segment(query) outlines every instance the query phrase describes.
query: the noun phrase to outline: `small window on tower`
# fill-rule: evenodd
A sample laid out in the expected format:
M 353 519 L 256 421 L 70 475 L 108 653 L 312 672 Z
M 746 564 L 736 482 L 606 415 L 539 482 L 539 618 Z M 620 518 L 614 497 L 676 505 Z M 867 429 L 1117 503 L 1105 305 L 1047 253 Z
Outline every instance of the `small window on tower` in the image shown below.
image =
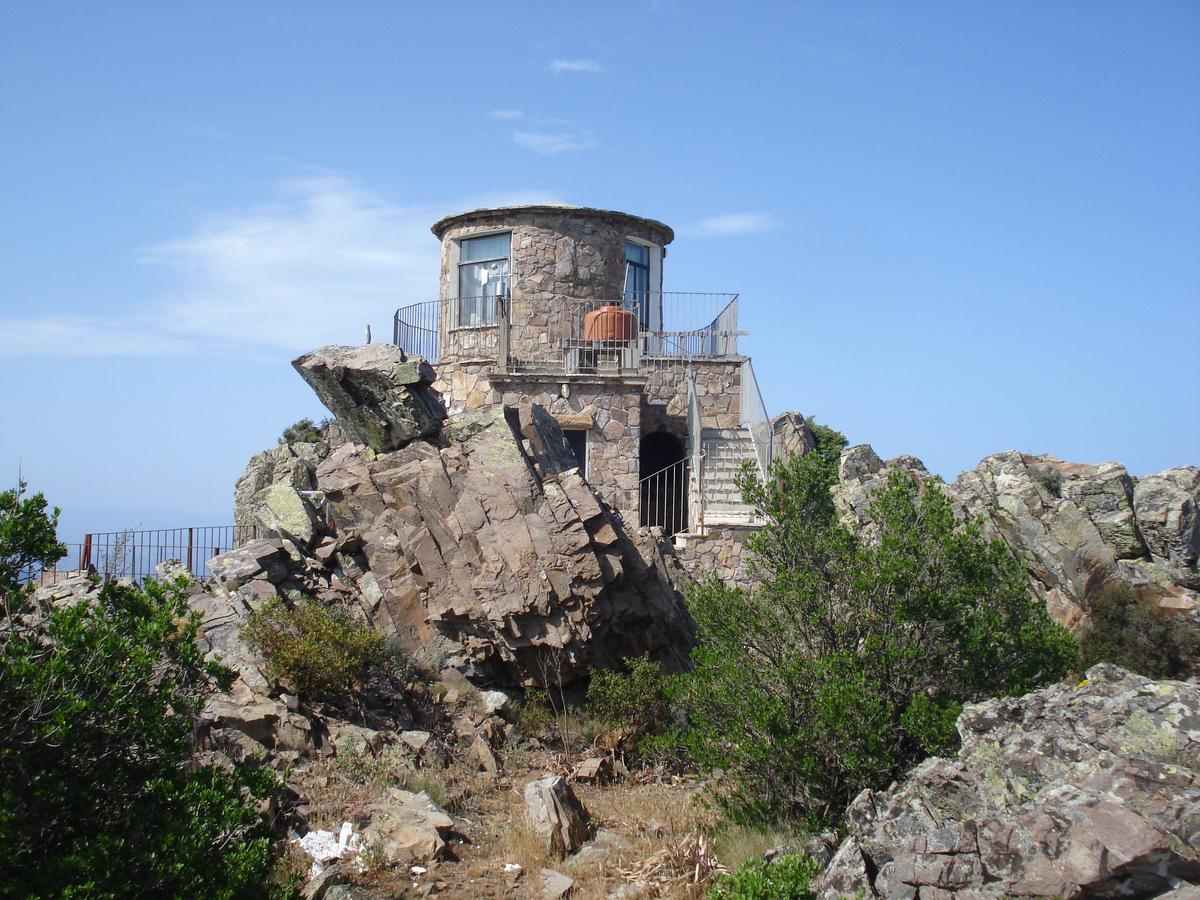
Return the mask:
M 572 429 L 563 431 L 564 436 L 568 444 L 572 450 L 578 463 L 581 472 L 586 479 L 587 473 L 586 459 L 587 435 L 587 430 L 582 430 Z

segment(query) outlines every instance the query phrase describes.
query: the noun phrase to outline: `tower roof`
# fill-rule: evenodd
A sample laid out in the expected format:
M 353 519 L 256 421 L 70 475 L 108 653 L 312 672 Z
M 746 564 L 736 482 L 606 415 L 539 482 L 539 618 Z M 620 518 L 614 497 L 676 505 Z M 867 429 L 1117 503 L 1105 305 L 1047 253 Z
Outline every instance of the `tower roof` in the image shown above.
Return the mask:
M 618 211 L 556 203 L 540 203 L 524 205 L 513 205 L 483 208 L 451 214 L 440 219 L 432 225 L 431 230 L 440 240 L 448 230 L 457 226 L 469 224 L 478 219 L 492 220 L 516 213 L 542 213 L 569 214 L 575 217 L 599 219 L 617 225 L 636 225 L 640 231 L 647 229 L 661 234 L 663 246 L 673 241 L 674 233 L 670 227 L 659 221 Z

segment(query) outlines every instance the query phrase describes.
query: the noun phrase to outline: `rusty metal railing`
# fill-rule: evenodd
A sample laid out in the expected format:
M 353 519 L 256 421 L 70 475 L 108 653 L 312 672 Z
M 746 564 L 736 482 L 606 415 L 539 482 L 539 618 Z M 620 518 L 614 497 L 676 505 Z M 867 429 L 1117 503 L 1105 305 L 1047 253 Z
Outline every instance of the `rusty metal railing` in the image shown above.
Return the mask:
M 258 536 L 256 526 L 197 526 L 167 529 L 118 531 L 85 534 L 81 543 L 66 544 L 67 555 L 52 568 L 32 568 L 22 575 L 22 582 L 47 585 L 79 573 L 95 574 L 106 581 L 125 578 L 141 583 L 147 578 L 155 578 L 158 564 L 173 559 L 179 560 L 196 580 L 203 581 L 211 577 L 207 563 L 214 557 L 228 552 Z

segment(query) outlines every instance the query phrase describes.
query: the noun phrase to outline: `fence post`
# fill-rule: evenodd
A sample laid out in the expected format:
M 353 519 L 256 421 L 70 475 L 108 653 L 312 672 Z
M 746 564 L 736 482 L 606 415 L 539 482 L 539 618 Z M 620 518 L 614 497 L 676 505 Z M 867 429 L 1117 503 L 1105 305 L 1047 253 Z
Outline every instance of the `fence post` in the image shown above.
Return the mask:
M 509 299 L 503 296 L 497 296 L 496 300 L 498 325 L 497 332 L 497 367 L 500 373 L 507 372 L 509 364 Z
M 188 531 L 187 556 L 187 565 L 189 573 L 194 576 L 193 563 L 194 529 L 189 526 Z
M 91 567 L 92 539 L 92 534 L 89 533 L 84 535 L 80 556 L 80 562 L 79 567 L 81 571 L 89 571 Z

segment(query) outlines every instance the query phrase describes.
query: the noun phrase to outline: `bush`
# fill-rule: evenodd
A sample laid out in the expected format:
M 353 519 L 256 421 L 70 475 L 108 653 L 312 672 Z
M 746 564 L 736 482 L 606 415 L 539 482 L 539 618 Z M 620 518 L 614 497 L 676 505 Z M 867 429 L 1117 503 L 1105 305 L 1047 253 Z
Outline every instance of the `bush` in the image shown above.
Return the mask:
M 690 591 L 689 606 L 699 626 L 701 644 L 692 652 L 696 671 L 684 682 L 690 725 L 686 744 L 696 760 L 728 772 L 727 788 L 716 799 L 733 821 L 748 823 L 807 818 L 812 826 L 835 819 L 853 796 L 864 787 L 882 788 L 929 752 L 951 752 L 958 743 L 952 722 L 961 704 L 997 695 L 1018 694 L 1063 676 L 1074 660 L 1075 643 L 1027 590 L 1026 575 L 1002 543 L 984 541 L 975 525 L 957 526 L 949 501 L 934 482 L 924 486 L 907 473 L 894 472 L 876 496 L 870 513 L 876 538 L 868 541 L 838 521 L 829 488 L 837 479 L 833 452 L 812 452 L 780 461 L 765 484 L 748 474 L 741 477 L 744 496 L 765 516 L 766 525 L 746 541 L 757 588 L 747 593 L 713 580 Z
M 802 854 L 789 854 L 769 863 L 762 860 L 756 860 L 743 864 L 736 872 L 719 877 L 707 894 L 713 900 L 809 900 L 815 896 L 811 889 L 812 880 L 821 872 L 821 866 L 817 862 Z
M 314 443 L 322 440 L 321 428 L 325 424 L 317 425 L 309 418 L 303 418 L 284 429 L 279 442 L 284 444 L 297 443 Z
M 4 620 L 0 625 L 0 788 L 0 883 L 5 893 L 18 896 L 246 896 L 264 893 L 271 863 L 270 829 L 254 805 L 280 789 L 275 775 L 246 764 L 230 771 L 196 763 L 191 757 L 194 718 L 216 686 L 227 686 L 232 673 L 205 660 L 195 641 L 199 617 L 188 614 L 184 585 L 105 586 L 94 601 L 42 612 L 32 609 L 28 589 L 15 583 L 22 562 L 51 566 L 63 553 L 53 536 L 56 515 L 46 515 L 42 496 L 21 500 L 22 487 L 0 494 L 0 592 L 5 598 Z
M 344 607 L 327 605 L 307 598 L 290 607 L 278 598 L 272 598 L 251 613 L 242 629 L 242 638 L 262 653 L 268 665 L 268 673 L 300 694 L 314 698 L 325 698 L 353 691 L 390 668 L 390 654 L 383 637 L 367 624 L 356 619 Z
M 670 726 L 670 697 L 667 678 L 660 664 L 651 660 L 649 655 L 625 660 L 626 673 L 609 670 L 594 670 L 587 691 L 588 702 L 594 715 L 606 724 L 614 726 L 637 726 L 640 730 L 652 733 L 660 733 Z
M 1129 586 L 1118 583 L 1106 587 L 1093 602 L 1090 624 L 1081 632 L 1079 666 L 1083 671 L 1099 662 L 1109 662 L 1141 675 L 1153 678 L 1179 678 L 1187 676 L 1200 658 L 1200 631 L 1196 625 L 1160 612 L 1153 599 L 1141 600 Z

